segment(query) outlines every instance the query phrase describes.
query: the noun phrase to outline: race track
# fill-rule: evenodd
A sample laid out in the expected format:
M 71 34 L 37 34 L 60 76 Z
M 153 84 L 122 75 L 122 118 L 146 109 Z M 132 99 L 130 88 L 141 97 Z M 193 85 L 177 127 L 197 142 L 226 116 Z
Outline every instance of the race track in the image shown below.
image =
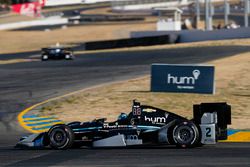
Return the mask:
M 121 149 L 123 148 L 109 149 L 93 149 L 87 148 L 67 150 L 59 151 L 61 150 L 17 150 L 9 148 L 4 148 L 0 150 L 0 166 L 4 165 L 9 166 L 91 166 L 107 166 L 115 166 L 122 167 L 135 166 L 139 167 L 144 166 L 149 167 L 147 166 L 165 167 L 169 166 L 173 167 L 190 166 L 197 167 L 204 166 L 209 167 L 213 166 L 228 167 L 236 167 L 234 166 L 247 167 L 250 163 L 250 144 L 230 143 L 220 143 L 215 146 L 208 146 L 200 148 L 188 149 L 177 149 L 174 147 L 150 147 Z
M 94 85 L 132 78 L 150 73 L 150 64 L 155 63 L 202 63 L 207 61 L 229 56 L 239 53 L 245 52 L 249 52 L 250 48 L 246 46 L 218 46 L 212 52 L 209 47 L 199 48 L 204 52 L 209 53 L 211 52 L 210 56 L 204 57 L 200 51 L 197 51 L 195 47 L 191 48 L 173 49 L 158 49 L 147 51 L 134 51 L 93 53 L 78 55 L 75 61 L 52 61 L 44 62 L 38 61 L 23 63 L 0 65 L 0 128 L 1 132 L 0 139 L 0 166 L 4 165 L 17 166 L 58 166 L 64 165 L 71 166 L 80 165 L 93 166 L 111 166 L 142 166 L 168 166 L 216 166 L 220 165 L 225 166 L 250 166 L 250 143 L 222 143 L 216 146 L 185 150 L 181 150 L 173 148 L 143 148 L 121 149 L 83 149 L 62 151 L 46 150 L 15 150 L 13 147 L 22 133 L 27 133 L 18 125 L 16 117 L 18 113 L 25 108 L 38 102 L 76 90 L 89 87 Z M 0 60 L 13 59 L 17 57 L 14 53 L 10 55 L 0 55 Z M 27 58 L 31 55 L 23 53 L 18 56 Z

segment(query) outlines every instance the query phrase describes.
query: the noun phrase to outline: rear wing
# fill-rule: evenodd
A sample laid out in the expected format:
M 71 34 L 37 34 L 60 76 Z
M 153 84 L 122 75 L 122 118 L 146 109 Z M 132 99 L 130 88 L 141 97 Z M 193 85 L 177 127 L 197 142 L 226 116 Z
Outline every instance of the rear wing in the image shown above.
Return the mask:
M 73 52 L 73 49 L 69 47 L 60 47 L 56 48 L 42 48 L 41 51 L 46 52 L 53 49 L 61 49 L 65 51 Z
M 205 113 L 215 113 L 216 117 L 216 139 L 219 140 L 226 140 L 227 138 L 227 125 L 231 124 L 231 106 L 226 103 L 203 103 L 199 104 L 193 105 L 193 114 L 194 122 L 197 124 L 202 124 L 202 118 Z

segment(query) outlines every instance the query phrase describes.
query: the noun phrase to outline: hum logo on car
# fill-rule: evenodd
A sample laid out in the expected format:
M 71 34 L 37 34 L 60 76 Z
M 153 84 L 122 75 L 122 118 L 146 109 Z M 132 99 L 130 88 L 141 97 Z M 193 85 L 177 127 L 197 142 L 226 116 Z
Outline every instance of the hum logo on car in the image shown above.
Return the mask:
M 144 116 L 144 120 L 147 122 L 156 123 L 166 123 L 166 122 L 168 115 L 167 113 L 165 116 L 166 117 L 150 117 Z

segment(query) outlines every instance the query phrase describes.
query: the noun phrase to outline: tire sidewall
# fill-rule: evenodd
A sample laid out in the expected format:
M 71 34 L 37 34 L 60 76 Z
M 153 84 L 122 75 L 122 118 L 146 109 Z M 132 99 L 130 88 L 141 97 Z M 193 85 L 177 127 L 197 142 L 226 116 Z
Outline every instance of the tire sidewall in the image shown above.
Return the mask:
M 48 133 L 48 137 L 50 142 L 50 146 L 53 148 L 58 149 L 65 149 L 69 148 L 73 145 L 74 139 L 74 134 L 72 130 L 69 126 L 62 124 L 58 125 L 56 125 L 51 127 Z M 56 143 L 56 141 L 54 139 L 57 132 L 58 134 L 58 132 L 62 133 L 65 138 L 61 144 L 60 143 Z
M 41 60 L 44 61 L 48 60 L 49 59 L 48 55 L 42 55 Z
M 74 56 L 70 54 L 66 54 L 65 57 L 66 60 L 73 60 L 74 58 Z
M 71 57 L 68 53 L 67 55 L 66 53 L 65 58 L 67 60 L 71 59 Z
M 174 142 L 175 143 L 177 147 L 186 148 L 198 146 L 196 145 L 199 143 L 200 135 L 199 130 L 196 125 L 192 122 L 184 121 L 185 122 L 181 122 L 181 123 L 176 125 L 173 130 L 172 133 L 173 138 Z M 194 136 L 192 137 L 186 142 L 181 142 L 178 138 L 178 136 L 180 132 L 180 130 L 182 130 L 183 129 L 188 130 L 190 134 L 190 135 Z

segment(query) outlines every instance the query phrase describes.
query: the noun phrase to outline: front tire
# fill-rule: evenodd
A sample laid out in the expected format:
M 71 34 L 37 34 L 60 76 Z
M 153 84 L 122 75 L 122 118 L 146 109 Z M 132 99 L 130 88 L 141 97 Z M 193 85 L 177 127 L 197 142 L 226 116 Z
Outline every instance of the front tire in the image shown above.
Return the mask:
M 42 55 L 41 58 L 42 61 L 47 61 L 49 59 L 48 55 Z
M 65 57 L 66 60 L 73 60 L 74 58 L 74 56 L 72 55 L 66 54 Z
M 48 133 L 49 141 L 50 141 L 50 145 L 52 148 L 59 149 L 67 149 L 71 147 L 73 145 L 74 141 L 74 133 L 70 127 L 66 125 L 62 124 L 58 124 L 60 125 L 55 125 L 51 127 Z
M 175 126 L 173 130 L 173 139 L 177 147 L 186 148 L 191 147 L 195 147 L 198 143 L 200 136 L 199 131 L 197 127 L 194 123 L 185 121 Z

